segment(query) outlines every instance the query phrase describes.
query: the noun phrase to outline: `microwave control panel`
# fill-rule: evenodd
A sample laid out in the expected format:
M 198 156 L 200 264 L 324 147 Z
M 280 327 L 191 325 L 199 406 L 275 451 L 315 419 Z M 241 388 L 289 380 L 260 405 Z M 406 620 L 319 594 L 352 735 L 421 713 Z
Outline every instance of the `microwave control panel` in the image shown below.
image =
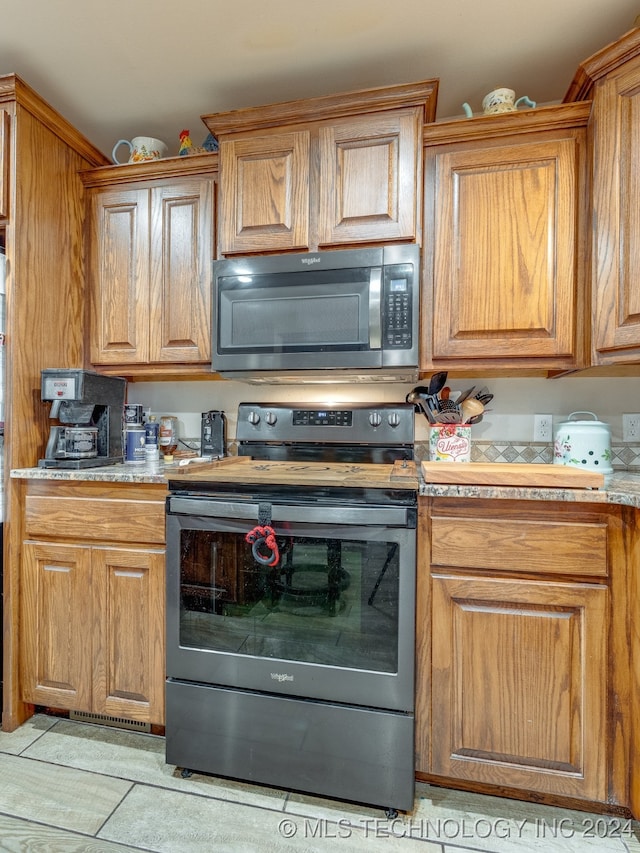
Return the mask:
M 414 272 L 412 265 L 393 265 L 385 268 L 383 299 L 383 346 L 387 349 L 409 349 L 413 346 L 412 325 L 412 280 Z

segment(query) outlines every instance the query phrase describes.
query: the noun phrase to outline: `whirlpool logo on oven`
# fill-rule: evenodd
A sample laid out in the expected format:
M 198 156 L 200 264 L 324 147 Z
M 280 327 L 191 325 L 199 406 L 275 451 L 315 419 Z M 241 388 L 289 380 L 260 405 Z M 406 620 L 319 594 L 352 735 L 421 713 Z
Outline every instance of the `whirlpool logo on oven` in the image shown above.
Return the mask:
M 294 681 L 294 676 L 285 673 L 281 673 L 271 672 L 270 675 L 271 679 L 279 682 Z

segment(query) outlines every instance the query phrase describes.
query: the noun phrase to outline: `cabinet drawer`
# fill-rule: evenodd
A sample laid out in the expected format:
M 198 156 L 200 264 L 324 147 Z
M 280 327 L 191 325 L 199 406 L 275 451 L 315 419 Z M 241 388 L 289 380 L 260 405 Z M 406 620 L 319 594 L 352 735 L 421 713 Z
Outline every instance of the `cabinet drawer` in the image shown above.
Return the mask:
M 89 499 L 70 497 L 28 495 L 25 500 L 25 533 L 28 538 L 51 537 L 88 541 L 134 542 L 163 545 L 165 541 L 165 508 L 163 500 L 135 500 L 111 498 L 93 498 Z
M 602 577 L 607 576 L 607 528 L 605 523 L 556 522 L 537 519 L 504 519 L 442 516 L 433 517 L 431 532 L 431 563 L 435 566 L 487 569 L 499 571 L 538 572 L 550 574 L 572 574 Z

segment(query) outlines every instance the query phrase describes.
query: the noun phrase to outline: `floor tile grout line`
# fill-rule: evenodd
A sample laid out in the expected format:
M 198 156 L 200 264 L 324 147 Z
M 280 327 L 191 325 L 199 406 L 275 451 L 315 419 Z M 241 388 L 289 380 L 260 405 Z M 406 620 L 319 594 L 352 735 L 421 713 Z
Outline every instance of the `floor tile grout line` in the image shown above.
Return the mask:
M 93 769 L 82 768 L 73 765 L 36 757 L 6 753 L 11 757 L 54 767 L 66 769 L 129 783 L 129 787 L 116 807 L 120 806 L 123 800 L 130 794 L 134 787 L 139 787 L 185 795 L 203 799 L 267 811 L 276 814 L 285 814 L 285 802 L 291 793 L 283 791 L 282 804 L 277 808 L 225 797 L 220 794 L 214 796 L 202 792 L 182 789 L 142 780 L 113 774 Z M 293 815 L 300 817 L 313 817 L 313 815 L 302 815 L 294 812 Z M 224 780 L 227 777 L 211 777 Z M 228 781 L 243 781 L 230 779 Z
M 37 743 L 47 734 L 54 728 L 56 724 L 41 732 L 35 738 L 27 744 L 18 752 L 10 752 L 1 748 L 0 749 L 0 754 L 6 755 L 10 755 L 22 757 L 25 750 L 30 748 Z
M 96 841 L 100 841 L 124 847 L 124 848 L 139 851 L 143 851 L 143 853 L 157 853 L 147 848 L 129 844 L 125 845 L 103 838 L 99 838 L 95 835 L 75 829 L 64 827 L 58 825 L 45 822 L 31 817 L 27 818 L 4 811 L 0 808 L 0 815 L 5 817 L 11 820 L 18 821 L 27 825 L 31 824 L 58 832 L 62 833 L 66 833 L 80 839 L 90 839 Z

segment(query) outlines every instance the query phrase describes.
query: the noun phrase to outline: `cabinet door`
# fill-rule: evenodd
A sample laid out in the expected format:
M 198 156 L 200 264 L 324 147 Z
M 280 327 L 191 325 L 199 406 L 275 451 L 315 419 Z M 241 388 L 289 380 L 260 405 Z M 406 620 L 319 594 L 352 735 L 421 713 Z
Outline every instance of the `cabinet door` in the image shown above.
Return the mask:
M 606 632 L 607 588 L 596 585 L 434 575 L 432 589 L 432 772 L 439 775 L 597 801 L 606 801 L 606 687 L 607 653 Z
M 151 257 L 149 346 L 149 361 L 154 362 L 209 362 L 211 357 L 211 264 L 213 256 L 213 230 L 214 184 L 212 180 L 196 178 L 152 189 Z
M 9 214 L 9 161 L 10 157 L 9 142 L 10 114 L 5 110 L 0 108 L 0 218 L 8 218 Z
M 640 211 L 638 207 L 638 195 L 640 191 L 640 63 L 636 60 L 625 73 L 607 80 L 596 89 L 593 105 L 593 196 L 594 230 L 593 292 L 594 304 L 593 360 L 597 365 L 640 360 L 640 289 L 638 285 L 640 274 Z
M 427 153 L 427 180 L 433 183 L 434 204 L 426 210 L 425 232 L 434 234 L 433 254 L 425 252 L 425 295 L 422 351 L 426 360 L 486 364 L 504 359 L 534 362 L 551 368 L 575 364 L 578 253 L 577 194 L 581 148 L 576 137 L 534 139 L 508 144 L 478 144 L 461 148 L 450 146 Z
M 306 130 L 220 142 L 220 254 L 243 253 L 295 249 L 303 250 L 309 247 L 310 134 Z
M 109 364 L 146 363 L 149 359 L 149 210 L 150 196 L 148 190 L 122 189 L 95 193 L 91 200 L 89 241 L 90 247 L 89 271 L 91 307 L 90 339 L 92 364 Z
M 320 127 L 319 240 L 321 245 L 407 238 L 415 239 L 417 231 L 416 203 L 421 150 L 420 137 L 420 111 L 416 109 L 386 112 L 337 122 Z
M 91 600 L 91 569 L 90 550 L 84 547 L 26 542 L 23 546 L 20 604 L 21 616 L 20 626 L 21 698 L 26 702 L 68 709 L 91 711 L 91 656 L 92 636 L 97 629 L 92 617 L 93 610 L 88 604 Z
M 164 636 L 164 550 L 111 549 L 95 547 L 92 551 L 92 567 L 94 575 L 94 590 L 93 605 L 101 618 L 93 640 L 93 711 L 107 715 L 164 724 L 165 649 Z

